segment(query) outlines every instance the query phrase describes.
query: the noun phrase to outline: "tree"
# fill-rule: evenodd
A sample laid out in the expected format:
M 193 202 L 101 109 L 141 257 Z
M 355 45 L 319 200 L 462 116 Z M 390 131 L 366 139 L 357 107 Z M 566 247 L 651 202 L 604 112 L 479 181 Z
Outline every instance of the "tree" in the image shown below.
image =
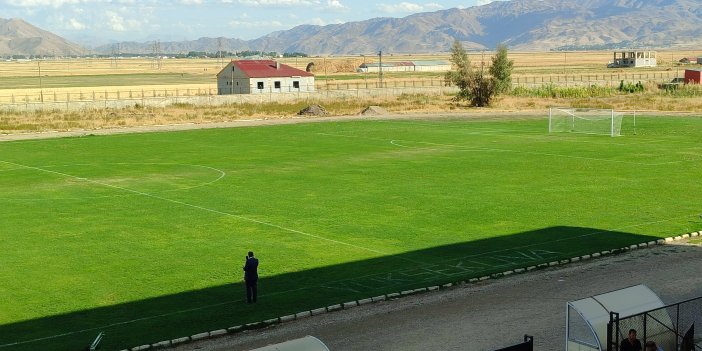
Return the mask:
M 470 76 L 468 85 L 470 88 L 470 98 L 472 106 L 480 107 L 489 106 L 492 99 L 496 92 L 496 80 L 492 77 L 485 76 L 482 70 L 473 72 Z
M 492 57 L 492 64 L 489 69 L 489 72 L 495 80 L 495 93 L 500 94 L 508 92 L 511 88 L 512 81 L 510 80 L 514 62 L 508 59 L 508 49 L 506 45 L 498 43 L 496 55 Z
M 482 107 L 489 105 L 491 99 L 495 91 L 495 81 L 493 77 L 486 77 L 482 69 L 478 71 L 472 69 L 468 55 L 460 42 L 455 39 L 452 49 L 451 61 L 453 65 L 452 70 L 446 73 L 445 79 L 447 83 L 451 83 L 459 88 L 459 92 L 454 99 L 457 101 L 466 100 L 470 100 L 472 106 Z
M 459 92 L 455 98 L 457 100 L 469 100 L 471 95 L 470 92 L 469 84 L 471 72 L 470 60 L 462 44 L 456 39 L 452 46 L 452 52 L 450 61 L 452 62 L 452 70 L 448 71 L 445 76 L 445 81 L 450 84 L 452 84 L 459 88 Z

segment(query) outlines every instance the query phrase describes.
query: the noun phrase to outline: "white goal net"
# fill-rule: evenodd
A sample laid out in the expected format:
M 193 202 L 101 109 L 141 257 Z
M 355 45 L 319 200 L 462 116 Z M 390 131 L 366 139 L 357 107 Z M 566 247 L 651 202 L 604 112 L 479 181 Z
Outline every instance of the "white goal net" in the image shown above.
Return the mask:
M 620 136 L 621 132 L 624 113 L 606 109 L 559 108 L 549 108 L 549 133 L 564 132 L 599 135 Z

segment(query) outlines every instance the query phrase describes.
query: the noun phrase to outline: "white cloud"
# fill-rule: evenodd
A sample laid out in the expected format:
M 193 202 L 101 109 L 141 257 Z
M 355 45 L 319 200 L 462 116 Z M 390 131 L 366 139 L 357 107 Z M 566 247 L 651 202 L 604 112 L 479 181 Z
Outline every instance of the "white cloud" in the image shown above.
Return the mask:
M 105 15 L 107 18 L 107 26 L 110 30 L 118 32 L 122 32 L 140 30 L 144 24 L 148 24 L 148 20 L 144 19 L 143 22 L 135 19 L 125 19 L 123 16 L 116 12 L 110 11 L 106 11 Z
M 201 5 L 203 2 L 203 0 L 180 0 L 180 4 L 187 5 Z
M 74 18 L 72 18 L 68 20 L 67 25 L 68 28 L 74 30 L 82 30 L 87 28 L 87 26 L 76 19 Z
M 414 13 L 418 12 L 438 10 L 443 8 L 443 6 L 437 3 L 418 4 L 414 3 L 406 2 L 402 2 L 394 4 L 385 4 L 381 3 L 376 5 L 376 6 L 380 11 L 388 13 Z
M 345 23 L 339 19 L 337 19 L 330 21 L 326 21 L 320 17 L 316 17 L 309 20 L 304 23 L 299 23 L 302 24 L 309 24 L 313 25 L 324 26 L 332 24 L 338 24 Z
M 327 9 L 336 10 L 344 10 L 348 8 L 342 4 L 339 0 L 327 0 L 327 4 L 326 7 Z
M 229 22 L 230 26 L 237 28 L 244 28 L 251 29 L 258 28 L 258 29 L 262 28 L 266 28 L 283 27 L 283 24 L 279 21 L 274 20 L 272 21 L 249 21 L 237 20 L 233 20 Z
M 52 7 L 57 8 L 67 4 L 77 4 L 85 1 L 82 0 L 9 0 L 5 2 L 9 5 L 19 7 Z
M 313 7 L 324 10 L 331 10 L 338 11 L 349 9 L 339 0 L 327 0 L 323 2 L 322 0 L 236 0 L 239 4 L 252 7 Z M 219 0 L 223 3 L 232 3 L 234 0 Z
M 126 30 L 124 18 L 118 14 L 114 12 L 107 12 L 106 15 L 108 18 L 108 24 L 109 28 L 115 31 L 124 31 Z
M 313 6 L 320 3 L 316 0 L 238 0 L 238 3 L 243 5 L 250 6 L 258 7 L 273 6 L 293 6 L 291 7 L 300 6 Z

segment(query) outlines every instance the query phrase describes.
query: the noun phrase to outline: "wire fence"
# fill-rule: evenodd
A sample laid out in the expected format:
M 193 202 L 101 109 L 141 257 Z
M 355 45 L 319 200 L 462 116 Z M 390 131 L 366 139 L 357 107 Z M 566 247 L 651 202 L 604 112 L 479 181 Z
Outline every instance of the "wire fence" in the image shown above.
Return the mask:
M 631 72 L 593 73 L 571 74 L 542 75 L 524 76 L 516 76 L 512 78 L 514 87 L 536 87 L 549 84 L 561 86 L 590 86 L 594 85 L 601 86 L 618 86 L 622 81 L 627 82 L 649 82 L 662 84 L 671 82 L 679 76 L 680 72 L 672 71 L 652 72 Z
M 176 100 L 180 98 L 217 96 L 219 92 L 217 87 L 185 88 L 178 87 L 174 88 L 113 89 L 109 88 L 104 89 L 38 90 L 15 94 L 0 95 L 0 105 L 6 105 L 83 102 L 132 101 L 161 99 Z M 406 80 L 402 79 L 382 80 L 376 78 L 362 81 L 318 81 L 313 86 L 304 86 L 258 89 L 252 89 L 250 95 L 265 95 L 310 93 L 334 95 L 330 92 L 344 92 L 343 96 L 354 95 L 359 96 L 390 95 L 406 93 L 408 91 L 415 93 L 450 90 L 445 80 L 441 78 Z M 663 72 L 656 72 L 593 74 L 565 74 L 522 76 L 513 76 L 512 81 L 513 87 L 537 87 L 546 85 L 565 86 L 618 86 L 621 81 L 630 82 L 644 82 L 667 83 L 675 79 L 678 74 L 672 70 Z
M 626 339 L 629 329 L 637 330 L 637 337 L 641 337 L 643 344 L 647 341 L 653 341 L 665 350 L 696 351 L 702 351 L 702 297 L 693 299 L 655 309 L 631 316 L 619 318 L 617 313 L 612 313 L 608 327 L 608 351 L 619 351 L 621 342 Z

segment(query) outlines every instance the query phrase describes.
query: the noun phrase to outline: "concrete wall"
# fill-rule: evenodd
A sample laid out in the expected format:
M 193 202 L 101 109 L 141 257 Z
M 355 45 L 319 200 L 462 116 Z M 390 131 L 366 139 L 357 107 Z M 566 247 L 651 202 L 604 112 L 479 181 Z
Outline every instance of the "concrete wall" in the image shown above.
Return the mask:
M 250 78 L 250 93 L 253 94 L 282 93 L 307 92 L 315 92 L 314 77 L 277 77 L 273 78 Z M 297 82 L 297 87 L 295 86 L 295 82 Z M 262 83 L 263 89 L 260 88 Z M 278 88 L 276 85 L 278 82 Z
M 255 94 L 278 93 L 305 92 L 315 92 L 314 77 L 286 77 L 264 78 L 236 78 L 218 77 L 218 95 L 239 94 Z M 264 89 L 259 89 L 261 83 Z M 276 82 L 280 84 L 276 89 Z
M 414 66 L 414 70 L 420 72 L 443 72 L 452 70 L 450 65 L 436 65 L 434 66 Z
M 218 78 L 218 95 L 235 94 L 251 94 L 251 89 L 250 82 L 248 78 L 239 78 L 227 79 L 223 77 Z

